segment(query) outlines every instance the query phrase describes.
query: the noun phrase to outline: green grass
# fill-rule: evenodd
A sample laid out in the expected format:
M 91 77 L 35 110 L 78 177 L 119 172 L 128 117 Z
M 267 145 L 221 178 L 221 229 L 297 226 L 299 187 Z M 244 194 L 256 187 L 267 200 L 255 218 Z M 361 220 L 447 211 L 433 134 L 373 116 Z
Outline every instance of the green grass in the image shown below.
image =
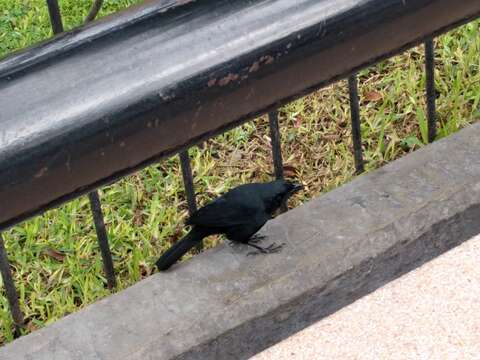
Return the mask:
M 42 327 L 109 294 L 106 288 L 87 197 L 82 197 L 61 207 L 34 218 L 6 232 L 4 236 L 27 324 L 26 332 Z M 187 207 L 177 157 L 161 162 L 100 191 L 119 283 L 118 289 L 122 289 L 149 275 L 155 260 L 170 244 L 182 236 Z M 280 111 L 283 150 L 287 173 L 306 183 L 306 190 L 291 202 L 296 205 L 315 195 L 332 189 L 348 181 L 354 176 L 347 87 L 343 81 L 282 107 Z M 426 141 L 423 57 L 423 48 L 418 48 L 383 62 L 359 74 L 361 100 L 362 134 L 368 172 L 423 145 Z M 267 123 L 266 118 L 260 118 L 208 141 L 200 148 L 191 149 L 192 164 L 200 205 L 235 185 L 245 182 L 270 179 L 272 170 Z M 437 39 L 436 85 L 438 92 L 439 137 L 447 136 L 479 118 L 480 86 L 479 56 L 480 52 L 479 21 L 464 26 Z M 51 36 L 47 11 L 43 0 L 0 0 L 0 56 Z M 87 13 L 90 1 L 60 1 L 67 29 L 77 26 Z M 12 325 L 3 286 L 0 295 L 0 343 L 12 341 Z M 112 1 L 107 1 L 103 15 L 140 1 Z M 209 245 L 213 245 L 218 239 L 209 239 Z

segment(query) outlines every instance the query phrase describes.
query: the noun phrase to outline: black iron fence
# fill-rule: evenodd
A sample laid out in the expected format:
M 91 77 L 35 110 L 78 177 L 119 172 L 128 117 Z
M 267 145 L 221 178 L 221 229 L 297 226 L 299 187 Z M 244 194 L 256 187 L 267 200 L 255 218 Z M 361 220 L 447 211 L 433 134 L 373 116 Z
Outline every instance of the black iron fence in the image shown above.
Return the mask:
M 357 174 L 364 171 L 356 71 L 424 42 L 428 125 L 428 141 L 434 141 L 436 132 L 433 37 L 480 16 L 480 2 L 473 0 L 328 0 L 324 1 L 310 0 L 244 0 L 211 2 L 163 0 L 149 3 L 65 34 L 57 0 L 47 0 L 53 33 L 58 34 L 53 40 L 13 55 L 0 62 L 0 125 L 6 135 L 0 140 L 0 231 L 73 198 L 88 193 L 109 289 L 115 287 L 114 269 L 97 189 L 162 158 L 179 153 L 189 212 L 195 211 L 196 203 L 188 147 L 232 128 L 261 114 L 268 113 L 275 178 L 283 178 L 283 169 L 277 108 L 293 99 L 348 76 L 355 165 Z M 24 322 L 3 242 L 0 234 L 0 267 L 17 335 Z M 102 0 L 95 0 L 85 22 L 92 22 L 102 5 Z

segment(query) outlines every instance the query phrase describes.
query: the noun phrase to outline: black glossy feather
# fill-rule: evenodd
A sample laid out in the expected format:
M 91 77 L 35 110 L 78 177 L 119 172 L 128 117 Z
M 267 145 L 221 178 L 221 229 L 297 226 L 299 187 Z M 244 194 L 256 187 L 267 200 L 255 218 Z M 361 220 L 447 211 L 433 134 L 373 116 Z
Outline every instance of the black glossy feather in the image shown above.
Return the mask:
M 261 184 L 247 184 L 235 188 L 194 212 L 185 224 L 192 225 L 196 225 L 210 227 L 226 227 L 244 224 L 251 222 L 253 217 L 254 218 L 261 214 L 265 214 L 265 207 L 263 202 L 258 193 Z

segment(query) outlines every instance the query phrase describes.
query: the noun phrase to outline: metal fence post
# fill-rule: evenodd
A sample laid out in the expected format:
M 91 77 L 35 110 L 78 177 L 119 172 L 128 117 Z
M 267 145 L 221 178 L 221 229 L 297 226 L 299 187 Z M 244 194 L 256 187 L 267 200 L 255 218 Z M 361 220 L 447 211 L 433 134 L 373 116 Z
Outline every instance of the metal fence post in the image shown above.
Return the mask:
M 63 32 L 64 30 L 59 7 L 58 2 L 57 0 L 47 0 L 47 5 L 48 7 L 51 24 L 52 29 L 54 34 L 58 34 Z
M 101 209 L 101 204 L 99 196 L 97 191 L 91 191 L 88 195 L 90 201 L 90 205 L 94 221 L 97 238 L 100 249 L 103 262 L 104 270 L 106 275 L 108 288 L 112 289 L 116 286 L 116 282 L 112 257 L 109 245 L 107 232 L 106 231 L 104 220 L 103 213 Z
M 15 328 L 14 336 L 16 337 L 20 336 L 20 330 L 24 325 L 24 318 L 19 305 L 18 296 L 17 292 L 15 288 L 13 279 L 2 235 L 0 234 L 0 270 L 2 277 L 4 286 Z
M 434 46 L 433 39 L 429 39 L 424 43 L 425 51 L 425 62 L 426 84 L 427 110 L 428 132 L 428 142 L 430 143 L 434 141 L 436 136 L 436 95 L 435 84 L 434 71 L 435 67 L 434 60 Z
M 268 114 L 270 134 L 272 151 L 272 157 L 273 161 L 274 173 L 276 179 L 284 179 L 283 162 L 281 146 L 281 138 L 278 117 L 278 111 L 273 111 Z M 282 204 L 281 211 L 284 212 L 288 210 L 286 204 Z
M 348 77 L 348 81 L 350 104 L 351 115 L 352 131 L 352 137 L 354 152 L 355 169 L 357 174 L 364 172 L 364 165 L 362 149 L 361 133 L 360 120 L 359 101 L 357 79 L 356 73 L 352 75 Z
M 179 153 L 182 175 L 185 189 L 189 215 L 192 215 L 197 209 L 196 201 L 196 197 L 193 182 L 193 177 L 188 150 L 186 150 Z M 203 242 L 200 242 L 196 247 L 197 250 L 200 251 L 203 249 Z
M 116 285 L 113 262 L 108 242 L 108 236 L 105 228 L 105 224 L 101 207 L 100 200 L 97 189 L 89 193 L 89 199 L 95 226 L 95 228 L 100 249 L 107 281 L 108 288 L 113 289 Z M 64 31 L 61 14 L 57 0 L 47 0 L 51 23 L 54 34 L 60 33 Z M 95 0 L 85 20 L 85 23 L 92 21 L 98 13 L 104 0 Z

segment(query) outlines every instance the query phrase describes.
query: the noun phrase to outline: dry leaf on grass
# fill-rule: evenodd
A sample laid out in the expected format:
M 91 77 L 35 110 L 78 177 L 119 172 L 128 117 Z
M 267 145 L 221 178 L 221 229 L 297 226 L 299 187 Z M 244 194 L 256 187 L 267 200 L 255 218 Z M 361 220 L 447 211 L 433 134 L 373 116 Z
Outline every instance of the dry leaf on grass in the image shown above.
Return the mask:
M 47 248 L 47 249 L 43 251 L 43 254 L 56 260 L 60 262 L 63 262 L 66 256 L 65 254 L 59 251 L 52 248 Z
M 144 215 L 142 209 L 138 208 L 137 207 L 134 211 L 133 217 L 133 221 L 135 225 L 139 227 L 143 225 L 144 223 Z
M 151 275 L 152 271 L 146 264 L 142 263 L 139 264 L 139 268 L 140 274 L 142 279 L 147 277 Z
M 301 117 L 298 117 L 294 118 L 294 126 L 295 128 L 299 128 L 302 124 L 302 119 Z
M 375 102 L 380 101 L 383 97 L 381 93 L 377 91 L 370 91 L 366 93 L 365 96 L 364 95 L 366 101 L 371 102 Z
M 297 176 L 298 172 L 297 168 L 295 166 L 286 164 L 283 167 L 283 172 L 285 177 L 289 178 L 293 178 Z
M 182 226 L 180 226 L 180 225 L 176 227 L 175 231 L 172 236 L 167 239 L 168 242 L 173 245 L 183 237 L 183 233 Z
M 38 330 L 39 327 L 34 323 L 31 321 L 29 321 L 26 325 L 25 324 L 26 328 L 29 332 L 34 332 L 32 331 Z

